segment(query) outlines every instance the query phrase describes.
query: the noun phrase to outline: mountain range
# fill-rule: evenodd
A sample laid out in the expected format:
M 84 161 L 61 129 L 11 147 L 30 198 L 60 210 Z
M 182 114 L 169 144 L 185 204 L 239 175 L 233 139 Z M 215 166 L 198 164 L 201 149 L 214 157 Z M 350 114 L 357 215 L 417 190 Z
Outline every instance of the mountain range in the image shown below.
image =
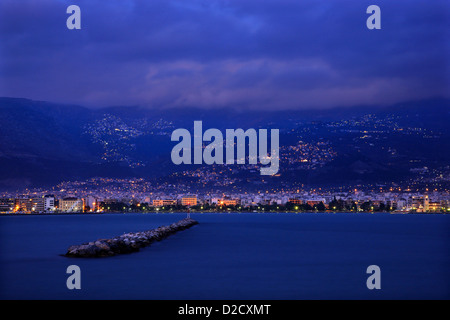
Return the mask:
M 254 110 L 182 108 L 154 109 L 135 106 L 119 106 L 95 109 L 76 105 L 69 105 L 18 98 L 1 97 L 0 102 L 0 190 L 18 190 L 24 188 L 50 186 L 60 182 L 88 179 L 94 177 L 126 178 L 139 177 L 162 183 L 186 183 L 198 187 L 225 187 L 222 182 L 227 179 L 234 188 L 261 188 L 261 184 L 279 188 L 298 185 L 327 186 L 385 183 L 404 183 L 416 179 L 447 175 L 450 157 L 450 100 L 442 98 L 406 102 L 388 106 L 364 106 L 344 107 L 322 110 L 285 110 L 263 111 Z M 219 166 L 194 165 L 188 166 L 176 166 L 171 162 L 170 153 L 175 143 L 169 138 L 175 128 L 185 128 L 192 132 L 194 120 L 202 120 L 204 128 L 232 129 L 243 128 L 276 128 L 280 130 L 280 173 L 274 177 L 263 177 L 251 165 L 230 166 L 218 176 Z

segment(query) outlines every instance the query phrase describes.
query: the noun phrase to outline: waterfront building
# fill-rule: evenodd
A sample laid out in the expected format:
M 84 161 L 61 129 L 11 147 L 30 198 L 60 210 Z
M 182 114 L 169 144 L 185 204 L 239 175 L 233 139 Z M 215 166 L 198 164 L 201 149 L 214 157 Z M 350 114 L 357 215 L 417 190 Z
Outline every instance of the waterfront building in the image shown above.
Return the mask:
M 239 204 L 239 200 L 237 199 L 229 199 L 223 198 L 225 199 L 221 199 L 218 201 L 218 205 L 223 206 L 235 206 Z
M 84 203 L 83 199 L 81 199 L 74 197 L 65 197 L 59 201 L 59 211 L 64 212 L 83 212 L 84 210 Z
M 188 195 L 190 196 L 186 196 L 182 197 L 181 202 L 182 205 L 185 206 L 193 206 L 197 205 L 197 196 L 193 195 Z
M 292 204 L 299 205 L 303 204 L 303 200 L 296 198 L 289 198 L 288 203 Z
M 152 205 L 155 207 L 170 206 L 175 206 L 177 204 L 177 200 L 167 199 L 155 199 L 152 201 Z
M 13 198 L 0 198 L 0 212 L 4 212 L 13 211 L 15 206 L 15 199 Z
M 84 203 L 86 207 L 89 207 L 90 211 L 96 211 L 99 209 L 99 205 L 100 203 L 98 199 L 96 197 L 89 195 L 84 198 Z
M 407 203 L 406 199 L 402 198 L 400 198 L 397 202 L 396 208 L 399 210 L 405 210 L 406 208 Z
M 54 211 L 56 209 L 55 206 L 55 197 L 52 195 L 47 195 L 43 197 L 44 201 L 44 211 Z
M 27 197 L 21 197 L 15 199 L 15 206 L 14 211 L 23 212 L 31 212 L 32 206 L 32 199 Z
M 412 196 L 411 198 L 410 196 L 409 202 L 407 208 L 407 210 L 411 210 L 419 212 L 424 212 L 424 200 L 423 196 Z
M 428 210 L 426 211 L 432 212 L 436 212 L 441 211 L 441 210 L 443 207 L 441 203 L 441 201 L 429 201 L 428 206 Z
M 32 200 L 31 208 L 31 212 L 43 212 L 44 210 L 44 197 L 34 197 L 30 200 Z
M 425 212 L 429 211 L 429 207 L 430 201 L 428 194 L 426 194 L 423 198 L 423 208 Z

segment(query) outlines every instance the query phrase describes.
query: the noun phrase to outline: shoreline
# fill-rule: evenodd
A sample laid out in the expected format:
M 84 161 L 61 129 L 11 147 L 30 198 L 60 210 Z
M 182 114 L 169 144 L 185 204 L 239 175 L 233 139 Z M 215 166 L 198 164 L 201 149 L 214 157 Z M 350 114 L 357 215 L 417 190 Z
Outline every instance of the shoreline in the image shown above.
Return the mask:
M 58 216 L 73 215 L 77 216 L 92 215 L 129 214 L 159 214 L 157 215 L 166 214 L 188 214 L 186 213 L 197 214 L 209 213 L 216 214 L 252 214 L 256 215 L 261 214 L 334 214 L 338 213 L 353 214 L 394 214 L 431 215 L 429 214 L 436 215 L 436 214 L 443 215 L 449 214 L 446 212 L 416 212 L 394 211 L 379 211 L 375 212 L 365 211 L 356 212 L 348 211 L 260 211 L 256 212 L 250 211 L 198 211 L 190 212 L 181 210 L 179 211 L 158 211 L 136 212 L 70 212 L 48 213 L 0 213 L 0 217 L 3 216 Z

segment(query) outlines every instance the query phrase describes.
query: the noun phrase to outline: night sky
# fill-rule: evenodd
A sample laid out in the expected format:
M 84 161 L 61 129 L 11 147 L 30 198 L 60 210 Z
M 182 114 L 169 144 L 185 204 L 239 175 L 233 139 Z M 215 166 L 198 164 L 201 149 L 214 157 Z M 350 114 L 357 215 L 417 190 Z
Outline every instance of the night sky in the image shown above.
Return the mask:
M 116 105 L 138 105 L 154 107 L 181 106 L 250 108 L 254 109 L 317 108 L 358 105 L 382 105 L 437 96 L 449 97 L 450 0 L 329 1 L 311 0 L 234 0 L 226 1 L 204 0 L 86 1 L 32 0 L 1 0 L 0 5 L 0 96 L 17 97 L 97 107 Z M 370 30 L 366 28 L 367 8 L 371 3 L 381 7 L 381 30 Z M 75 3 L 81 7 L 81 30 L 68 30 L 66 7 Z

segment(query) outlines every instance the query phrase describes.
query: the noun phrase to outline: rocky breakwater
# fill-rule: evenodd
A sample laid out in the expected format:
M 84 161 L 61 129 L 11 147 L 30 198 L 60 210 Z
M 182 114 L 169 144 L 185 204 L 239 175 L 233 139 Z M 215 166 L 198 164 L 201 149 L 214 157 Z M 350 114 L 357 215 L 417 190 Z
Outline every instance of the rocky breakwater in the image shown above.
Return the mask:
M 109 239 L 101 239 L 91 242 L 78 245 L 74 245 L 69 247 L 65 255 L 68 257 L 102 257 L 113 256 L 118 254 L 129 253 L 139 251 L 139 249 L 147 246 L 155 241 L 159 241 L 179 231 L 184 230 L 198 223 L 197 221 L 190 218 L 186 218 L 167 226 L 162 226 L 152 230 L 132 233 L 128 233 Z

